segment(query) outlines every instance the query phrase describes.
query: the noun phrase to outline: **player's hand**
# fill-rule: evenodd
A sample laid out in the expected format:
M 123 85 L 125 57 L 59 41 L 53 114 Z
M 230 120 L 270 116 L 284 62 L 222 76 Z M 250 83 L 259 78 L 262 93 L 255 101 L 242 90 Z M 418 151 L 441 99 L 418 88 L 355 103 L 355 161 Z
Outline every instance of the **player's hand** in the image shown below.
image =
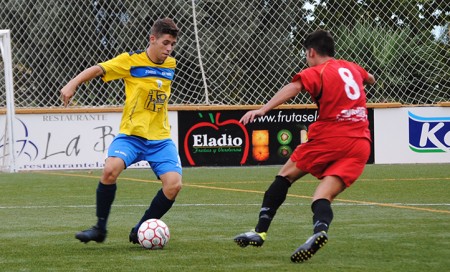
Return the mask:
M 257 110 L 252 110 L 247 112 L 240 120 L 241 123 L 245 125 L 249 123 L 253 122 L 256 117 L 263 116 L 264 114 L 265 113 L 261 110 L 259 109 Z
M 67 107 L 76 90 L 76 86 L 73 86 L 69 83 L 60 90 L 61 94 L 61 99 L 63 103 L 64 107 Z

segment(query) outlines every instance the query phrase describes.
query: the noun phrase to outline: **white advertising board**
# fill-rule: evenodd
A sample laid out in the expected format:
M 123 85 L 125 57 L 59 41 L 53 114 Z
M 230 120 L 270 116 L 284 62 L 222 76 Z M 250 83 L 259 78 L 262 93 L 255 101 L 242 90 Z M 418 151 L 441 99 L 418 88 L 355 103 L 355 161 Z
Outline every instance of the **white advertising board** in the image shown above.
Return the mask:
M 450 107 L 401 107 L 403 108 L 374 109 L 374 128 L 375 160 L 375 164 L 408 163 L 450 163 Z
M 16 119 L 14 133 L 15 140 L 16 166 L 19 171 L 30 170 L 87 169 L 99 169 L 103 167 L 108 148 L 113 138 L 118 132 L 121 117 L 121 113 L 76 113 L 72 114 L 16 114 Z M 386 108 L 374 109 L 374 156 L 376 164 L 417 163 L 450 163 L 450 107 L 404 107 L 400 108 Z M 172 138 L 178 149 L 178 127 L 177 112 L 171 111 L 169 114 Z M 5 146 L 5 115 L 0 115 L 0 157 L 7 152 L 7 143 Z M 148 167 L 147 162 L 140 162 L 131 167 Z
M 121 113 L 79 113 L 69 114 L 16 114 L 16 120 L 14 129 L 16 162 L 18 171 L 35 170 L 80 169 L 98 169 L 103 168 L 108 148 L 114 137 L 118 134 L 121 117 Z M 178 149 L 177 112 L 169 112 L 169 118 L 171 127 L 172 137 Z M 147 162 L 138 162 L 131 167 L 148 167 Z M 0 127 L 0 138 L 4 139 L 4 127 Z M 5 146 L 2 141 L 0 145 L 0 154 L 3 154 Z M 4 123 L 5 115 L 0 115 L 0 124 Z

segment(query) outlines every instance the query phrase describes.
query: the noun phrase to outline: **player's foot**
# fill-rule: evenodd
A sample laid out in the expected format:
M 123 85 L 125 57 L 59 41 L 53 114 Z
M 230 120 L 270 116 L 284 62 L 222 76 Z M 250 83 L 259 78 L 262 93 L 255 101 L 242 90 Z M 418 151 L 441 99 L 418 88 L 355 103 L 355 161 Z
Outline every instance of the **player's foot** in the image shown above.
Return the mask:
M 79 232 L 74 237 L 82 242 L 87 243 L 90 241 L 95 241 L 99 243 L 103 242 L 106 238 L 107 231 L 101 229 L 96 226 L 93 226 L 92 228 Z
M 134 227 L 133 227 L 130 232 L 129 237 L 129 241 L 134 244 L 139 244 L 138 236 L 137 232 L 136 232 Z
M 303 262 L 308 260 L 321 248 L 327 243 L 328 239 L 327 233 L 325 231 L 321 231 L 321 232 L 316 233 L 309 238 L 308 239 L 304 244 L 297 248 L 291 256 L 291 261 L 294 262 Z
M 253 246 L 258 247 L 262 246 L 265 240 L 267 235 L 265 231 L 260 233 L 254 231 L 250 231 L 238 235 L 234 237 L 234 241 L 241 247 L 245 247 L 249 245 Z

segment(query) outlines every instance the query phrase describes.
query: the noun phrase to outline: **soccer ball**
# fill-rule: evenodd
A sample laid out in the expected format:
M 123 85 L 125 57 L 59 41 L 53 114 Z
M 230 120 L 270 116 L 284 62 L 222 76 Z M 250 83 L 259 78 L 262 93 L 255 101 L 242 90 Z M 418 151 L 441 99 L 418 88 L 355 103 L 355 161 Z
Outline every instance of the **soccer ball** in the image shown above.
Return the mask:
M 170 234 L 168 226 L 160 219 L 149 219 L 142 223 L 138 230 L 138 241 L 144 248 L 149 249 L 162 249 L 168 242 L 170 238 Z

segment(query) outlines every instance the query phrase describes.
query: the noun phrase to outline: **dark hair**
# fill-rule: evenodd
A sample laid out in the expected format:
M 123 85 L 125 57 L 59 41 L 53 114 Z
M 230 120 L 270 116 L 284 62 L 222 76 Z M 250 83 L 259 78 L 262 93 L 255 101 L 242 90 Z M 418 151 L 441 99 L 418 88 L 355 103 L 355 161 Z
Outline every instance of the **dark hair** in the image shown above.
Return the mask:
M 158 38 L 164 34 L 168 34 L 174 37 L 177 37 L 179 30 L 175 23 L 172 19 L 168 18 L 161 18 L 163 19 L 158 19 L 156 20 L 151 28 L 151 35 L 153 35 L 157 37 Z
M 307 35 L 306 39 L 304 40 L 303 45 L 306 49 L 308 49 L 312 48 L 316 50 L 318 54 L 327 56 L 334 57 L 335 53 L 335 49 L 334 40 L 330 32 L 328 31 L 323 30 L 319 29 Z

